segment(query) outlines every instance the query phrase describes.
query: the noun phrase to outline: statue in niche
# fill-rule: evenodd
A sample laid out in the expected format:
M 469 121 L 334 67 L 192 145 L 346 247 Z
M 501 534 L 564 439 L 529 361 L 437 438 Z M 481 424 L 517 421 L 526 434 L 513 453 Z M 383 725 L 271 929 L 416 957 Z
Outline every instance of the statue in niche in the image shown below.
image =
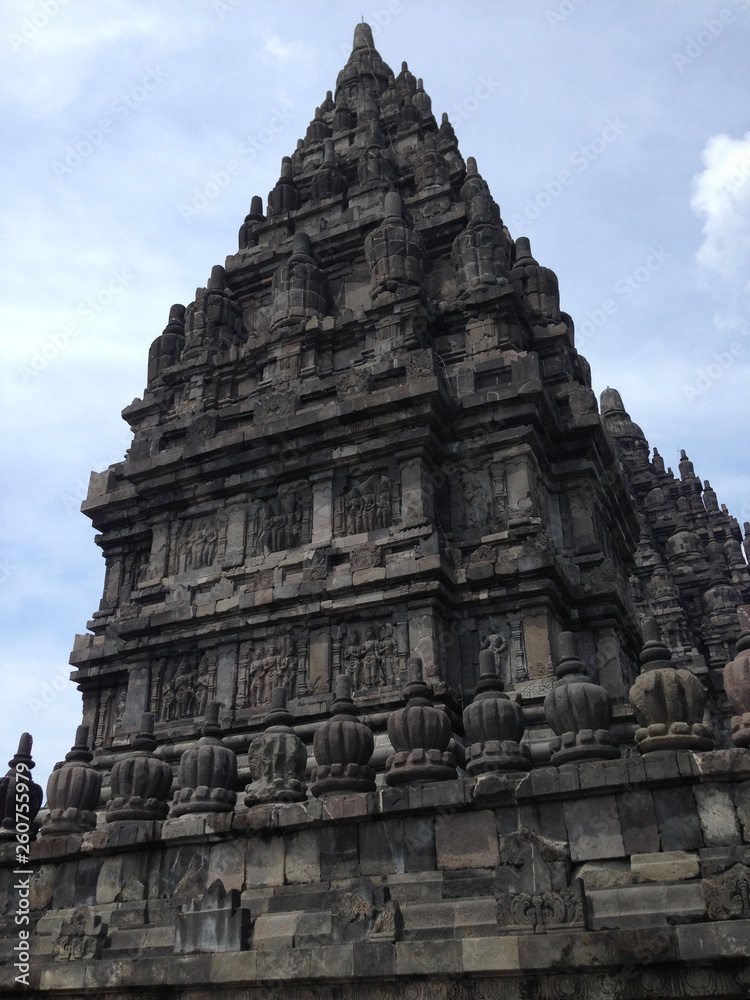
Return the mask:
M 210 677 L 210 667 L 207 654 L 204 654 L 198 666 L 197 675 L 194 691 L 194 714 L 199 717 L 204 717 L 209 695 Z
M 248 671 L 249 679 L 247 694 L 247 700 L 250 705 L 257 705 L 262 704 L 263 676 L 263 668 L 265 656 L 265 649 L 261 646 L 254 651 L 254 659 L 250 662 Z
M 180 719 L 189 715 L 193 706 L 194 698 L 192 680 L 192 668 L 191 657 L 184 655 L 179 662 L 174 677 L 175 716 Z
M 360 643 L 360 636 L 358 631 L 354 630 L 349 634 L 349 642 L 344 655 L 346 673 L 352 678 L 352 689 L 356 690 L 361 688 L 362 674 L 362 659 Z
M 380 680 L 380 664 L 381 660 L 379 646 L 375 628 L 371 626 L 367 628 L 365 641 L 361 648 L 363 669 L 365 684 L 368 688 L 377 686 Z
M 506 638 L 498 631 L 491 631 L 482 634 L 480 643 L 482 649 L 488 649 L 492 651 L 497 676 L 502 680 L 506 679 L 510 676 L 507 664 L 508 643 Z
M 203 569 L 213 566 L 216 562 L 219 548 L 220 534 L 219 524 L 216 518 L 184 523 L 180 531 L 178 571 Z
M 464 503 L 465 519 L 467 527 L 482 529 L 490 526 L 492 509 L 487 494 L 487 487 L 479 473 L 465 472 L 462 475 L 462 491 Z

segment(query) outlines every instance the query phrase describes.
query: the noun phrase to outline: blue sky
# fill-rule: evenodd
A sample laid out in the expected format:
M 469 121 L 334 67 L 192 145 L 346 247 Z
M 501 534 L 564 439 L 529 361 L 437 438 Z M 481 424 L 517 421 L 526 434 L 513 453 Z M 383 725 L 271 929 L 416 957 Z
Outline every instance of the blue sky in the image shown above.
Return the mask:
M 163 330 L 171 303 L 188 301 L 236 245 L 237 232 L 254 194 L 266 195 L 347 57 L 360 15 L 372 25 L 378 50 L 397 73 L 403 59 L 424 83 L 437 117 L 448 111 L 464 157 L 475 156 L 513 236 L 529 235 L 536 257 L 559 275 L 562 305 L 576 321 L 578 347 L 590 360 L 597 393 L 609 384 L 620 389 L 630 413 L 675 470 L 682 447 L 736 517 L 750 521 L 750 472 L 746 439 L 750 351 L 750 121 L 748 114 L 750 0 L 473 0 L 338 0 L 264 3 L 248 0 L 7 0 L 0 11 L 0 65 L 6 133 L 0 173 L 4 203 L 0 230 L 0 315 L 4 483 L 0 567 L 5 734 L 0 756 L 10 757 L 22 729 L 33 732 L 40 781 L 71 744 L 80 714 L 79 694 L 66 679 L 69 650 L 100 601 L 104 568 L 89 522 L 78 511 L 90 474 L 122 458 L 130 439 L 119 412 L 144 390 L 148 345 Z

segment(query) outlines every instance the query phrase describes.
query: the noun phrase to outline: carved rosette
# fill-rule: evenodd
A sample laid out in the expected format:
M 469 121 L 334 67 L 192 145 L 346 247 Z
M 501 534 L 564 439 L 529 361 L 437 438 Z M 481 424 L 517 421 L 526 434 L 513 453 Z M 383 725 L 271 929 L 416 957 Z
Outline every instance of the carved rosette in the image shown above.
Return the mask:
M 468 739 L 466 770 L 472 775 L 493 771 L 497 772 L 530 770 L 533 766 L 529 747 L 520 743 L 525 727 L 522 706 L 503 693 L 503 685 L 497 676 L 494 650 L 484 648 L 480 653 L 480 676 L 474 701 L 463 711 L 464 728 Z
M 47 802 L 49 811 L 41 830 L 42 835 L 50 835 L 80 833 L 94 829 L 96 825 L 95 809 L 98 802 L 102 781 L 102 774 L 90 765 L 93 755 L 88 746 L 88 726 L 82 725 L 77 728 L 75 743 L 61 764 L 57 765 L 50 776 L 47 786 Z
M 208 703 L 201 738 L 181 756 L 178 774 L 179 789 L 175 792 L 170 813 L 176 817 L 190 813 L 232 812 L 236 801 L 236 793 L 233 788 L 237 775 L 237 761 L 235 753 L 223 743 L 218 719 L 220 703 L 213 701 Z
M 154 753 L 157 743 L 153 735 L 155 716 L 151 713 L 143 713 L 140 731 L 132 740 L 132 752 L 114 763 L 111 774 L 112 797 L 107 803 L 106 818 L 107 822 L 122 820 L 160 820 L 166 817 L 169 806 L 168 799 L 173 777 L 171 768 L 167 762 L 156 757 Z
M 287 690 L 284 686 L 272 691 L 272 708 L 265 721 L 266 727 L 264 733 L 254 739 L 248 750 L 248 763 L 253 781 L 246 786 L 245 804 L 249 807 L 268 802 L 292 802 L 303 801 L 307 794 L 307 785 L 304 778 L 307 759 L 306 747 L 293 730 L 293 717 L 286 708 Z
M 707 696 L 699 679 L 688 670 L 675 668 L 671 663 L 671 651 L 662 643 L 658 625 L 655 619 L 649 617 L 644 624 L 645 643 L 640 656 L 641 672 L 630 691 L 629 698 L 641 727 L 635 733 L 636 745 L 641 753 L 663 750 L 686 749 L 696 751 L 710 750 L 714 747 L 710 728 L 702 723 Z
M 726 694 L 736 714 L 731 720 L 731 737 L 735 746 L 750 749 L 750 632 L 744 632 L 737 643 L 736 657 L 725 666 L 723 675 Z
M 0 781 L 0 840 L 17 840 L 21 845 L 35 838 L 39 828 L 35 820 L 43 801 L 43 791 L 40 785 L 32 781 L 30 772 L 36 766 L 30 754 L 33 741 L 30 734 L 24 732 L 19 741 L 17 753 L 9 761 L 9 771 Z M 17 828 L 17 820 L 29 825 L 27 829 Z M 28 841 L 22 838 L 28 833 Z
M 388 717 L 387 732 L 395 753 L 387 758 L 385 778 L 387 784 L 392 785 L 415 781 L 449 780 L 458 777 L 454 755 L 446 750 L 453 734 L 447 714 L 432 705 L 433 698 L 431 690 L 424 681 L 422 659 L 415 657 L 409 661 L 408 682 L 404 690 L 407 701 L 405 707 L 394 712 Z
M 611 699 L 606 689 L 591 680 L 586 667 L 577 654 L 574 636 L 569 632 L 562 632 L 559 638 L 560 658 L 556 673 L 558 679 L 544 700 L 544 711 L 548 723 L 556 735 L 550 740 L 551 762 L 556 765 L 583 760 L 604 760 L 619 757 L 619 749 L 608 729 L 612 719 Z
M 333 792 L 370 791 L 375 789 L 375 770 L 368 765 L 374 749 L 374 738 L 370 727 L 357 719 L 357 709 L 351 697 L 352 679 L 346 674 L 339 674 L 334 681 L 335 700 L 332 706 L 332 717 L 317 729 L 314 737 L 313 748 L 317 766 L 313 771 L 312 794 L 318 796 Z

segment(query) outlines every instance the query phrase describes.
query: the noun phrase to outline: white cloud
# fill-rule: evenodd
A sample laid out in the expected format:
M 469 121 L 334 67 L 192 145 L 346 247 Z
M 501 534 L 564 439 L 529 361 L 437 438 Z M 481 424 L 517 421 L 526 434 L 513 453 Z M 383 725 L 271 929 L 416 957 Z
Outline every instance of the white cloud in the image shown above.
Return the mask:
M 750 131 L 738 140 L 724 134 L 712 136 L 704 148 L 702 156 L 705 169 L 693 179 L 692 208 L 696 214 L 705 218 L 703 229 L 703 241 L 696 255 L 700 275 L 707 282 L 718 279 L 750 292 Z

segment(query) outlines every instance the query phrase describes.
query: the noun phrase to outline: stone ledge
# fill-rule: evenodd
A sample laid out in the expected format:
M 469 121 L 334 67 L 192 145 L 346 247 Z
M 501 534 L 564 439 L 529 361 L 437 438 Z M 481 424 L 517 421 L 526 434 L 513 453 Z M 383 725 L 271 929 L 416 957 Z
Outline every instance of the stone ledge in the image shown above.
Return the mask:
M 631 872 L 636 883 L 655 882 L 673 882 L 700 878 L 700 865 L 698 852 L 676 851 L 667 851 L 658 853 L 644 854 L 636 854 L 631 856 Z

